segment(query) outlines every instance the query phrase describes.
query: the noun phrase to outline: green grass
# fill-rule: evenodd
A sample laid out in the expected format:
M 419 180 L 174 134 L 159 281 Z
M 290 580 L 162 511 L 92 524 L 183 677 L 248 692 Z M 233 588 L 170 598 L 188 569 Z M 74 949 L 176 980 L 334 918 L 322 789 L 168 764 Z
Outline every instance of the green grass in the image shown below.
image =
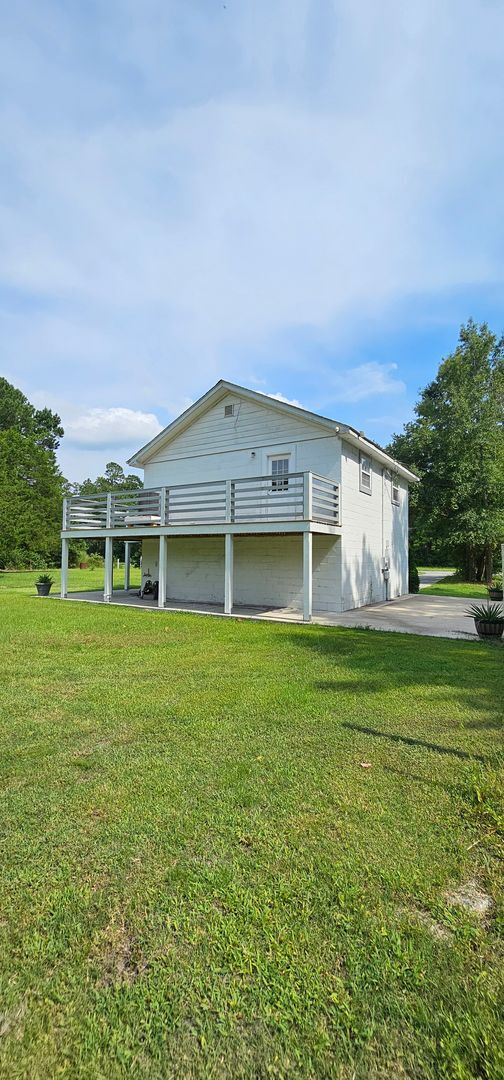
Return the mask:
M 60 590 L 60 568 L 50 568 L 46 570 L 26 571 L 0 571 L 0 589 L 12 590 L 32 593 L 36 593 L 35 583 L 42 572 L 50 574 L 54 581 L 52 592 L 57 594 Z M 94 569 L 81 570 L 77 568 L 70 568 L 68 574 L 68 585 L 69 591 L 92 591 L 104 588 L 104 571 L 102 566 Z M 114 564 L 114 586 L 120 589 L 124 584 L 124 565 L 120 564 L 119 570 Z M 130 583 L 132 587 L 140 586 L 140 569 L 131 565 L 130 572 Z
M 488 592 L 486 584 L 472 583 L 461 581 L 455 573 L 450 578 L 446 578 L 441 582 L 421 589 L 422 594 L 453 597 L 481 599 L 488 600 Z
M 353 630 L 237 621 L 45 600 L 4 590 L 0 596 L 2 785 L 0 905 L 0 1075 L 11 1078 L 222 1077 L 450 1078 L 502 1077 L 504 1069 L 498 999 L 503 969 L 499 803 L 504 650 L 480 643 Z M 478 882 L 498 903 L 487 925 L 446 903 L 445 890 L 470 879 Z M 431 925 L 448 933 L 446 940 L 433 937 Z

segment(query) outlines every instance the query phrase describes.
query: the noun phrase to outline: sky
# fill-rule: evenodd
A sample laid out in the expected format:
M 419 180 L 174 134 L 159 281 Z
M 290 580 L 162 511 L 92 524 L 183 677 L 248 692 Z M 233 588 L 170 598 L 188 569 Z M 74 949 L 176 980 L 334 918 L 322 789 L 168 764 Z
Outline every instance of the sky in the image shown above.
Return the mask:
M 0 293 L 1 373 L 39 407 L 48 405 L 61 415 L 65 432 L 58 457 L 65 477 L 75 482 L 102 472 L 107 461 L 124 461 L 221 377 L 284 398 L 357 427 L 382 444 L 410 418 L 419 389 L 434 377 L 440 360 L 455 348 L 460 325 L 471 316 L 500 334 L 504 328 L 503 255 L 504 221 L 504 6 L 500 0 L 382 0 L 140 0 L 19 0 L 3 7 L 0 47 Z

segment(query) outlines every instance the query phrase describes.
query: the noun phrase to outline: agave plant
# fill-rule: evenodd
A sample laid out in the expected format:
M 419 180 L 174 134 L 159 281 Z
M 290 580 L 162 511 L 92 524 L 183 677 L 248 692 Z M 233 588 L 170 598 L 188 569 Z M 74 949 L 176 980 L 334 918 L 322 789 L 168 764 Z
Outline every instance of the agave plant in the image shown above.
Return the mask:
M 38 578 L 36 583 L 39 584 L 52 586 L 54 579 L 49 575 L 45 574 L 41 574 Z
M 504 607 L 499 603 L 492 603 L 488 602 L 480 605 L 476 604 L 471 605 L 465 613 L 465 616 L 481 622 L 500 624 L 504 624 Z

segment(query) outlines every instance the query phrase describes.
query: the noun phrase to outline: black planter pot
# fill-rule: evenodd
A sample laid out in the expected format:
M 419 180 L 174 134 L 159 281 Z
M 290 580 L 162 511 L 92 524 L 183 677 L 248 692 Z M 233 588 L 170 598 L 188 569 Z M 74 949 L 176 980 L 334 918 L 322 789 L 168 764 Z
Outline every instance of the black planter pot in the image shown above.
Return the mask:
M 498 638 L 502 636 L 504 629 L 504 623 L 492 622 L 487 622 L 482 620 L 474 619 L 475 625 L 479 638 L 485 638 L 489 637 Z
M 43 583 L 36 583 L 37 592 L 39 596 L 46 596 L 50 594 L 51 584 Z
M 493 601 L 503 601 L 504 597 L 503 590 L 496 589 L 492 588 L 488 588 L 489 599 Z

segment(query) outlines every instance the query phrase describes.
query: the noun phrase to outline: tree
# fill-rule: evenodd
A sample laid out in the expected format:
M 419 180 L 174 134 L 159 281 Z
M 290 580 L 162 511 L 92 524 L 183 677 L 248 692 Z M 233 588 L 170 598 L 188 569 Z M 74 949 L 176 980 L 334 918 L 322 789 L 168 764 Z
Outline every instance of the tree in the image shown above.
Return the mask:
M 135 474 L 125 474 L 122 466 L 115 462 L 108 462 L 103 476 L 98 476 L 95 481 L 87 479 L 78 486 L 78 493 L 83 495 L 90 494 L 121 490 L 134 490 L 142 488 L 143 484 L 141 478 Z
M 471 320 L 461 328 L 458 344 L 454 352 L 442 361 L 436 377 L 423 391 L 415 408 L 416 419 L 405 426 L 403 433 L 394 436 L 388 449 L 390 453 L 420 475 L 422 483 L 411 492 L 411 516 L 412 548 L 416 555 L 430 553 L 452 558 L 468 580 L 486 581 L 491 577 L 493 558 L 504 535 L 504 339 L 498 339 L 485 324 L 478 325 Z
M 36 410 L 20 390 L 16 388 L 5 379 L 0 377 L 0 431 L 11 430 L 16 430 L 23 436 L 30 438 L 39 446 L 46 450 L 55 451 L 64 433 L 59 416 L 47 408 Z
M 88 495 L 113 491 L 121 491 L 135 490 L 143 488 L 143 482 L 137 474 L 125 474 L 122 466 L 114 461 L 106 464 L 105 475 L 97 477 L 94 481 L 87 479 L 79 485 L 75 485 L 75 494 Z M 90 554 L 96 554 L 101 553 L 104 541 L 88 540 L 85 545 Z M 114 558 L 123 558 L 123 541 L 114 541 L 113 548 Z M 141 549 L 139 544 L 134 544 L 131 549 L 131 561 L 138 564 Z
M 64 482 L 56 462 L 55 451 L 63 434 L 60 418 L 48 409 L 36 410 L 20 390 L 11 385 L 6 379 L 0 377 L 0 566 L 18 566 L 34 563 L 42 565 L 57 558 Z
M 57 467 L 54 451 L 45 445 L 46 437 L 32 428 L 33 415 L 23 411 L 9 413 L 10 403 L 16 402 L 24 407 L 22 394 L 17 399 L 15 389 L 1 379 L 0 392 L 0 424 L 9 421 L 20 426 L 0 427 L 0 566 L 12 566 L 19 567 L 33 563 L 43 566 L 57 558 L 59 550 L 59 537 L 64 480 Z M 9 389 L 4 397 L 4 386 Z

